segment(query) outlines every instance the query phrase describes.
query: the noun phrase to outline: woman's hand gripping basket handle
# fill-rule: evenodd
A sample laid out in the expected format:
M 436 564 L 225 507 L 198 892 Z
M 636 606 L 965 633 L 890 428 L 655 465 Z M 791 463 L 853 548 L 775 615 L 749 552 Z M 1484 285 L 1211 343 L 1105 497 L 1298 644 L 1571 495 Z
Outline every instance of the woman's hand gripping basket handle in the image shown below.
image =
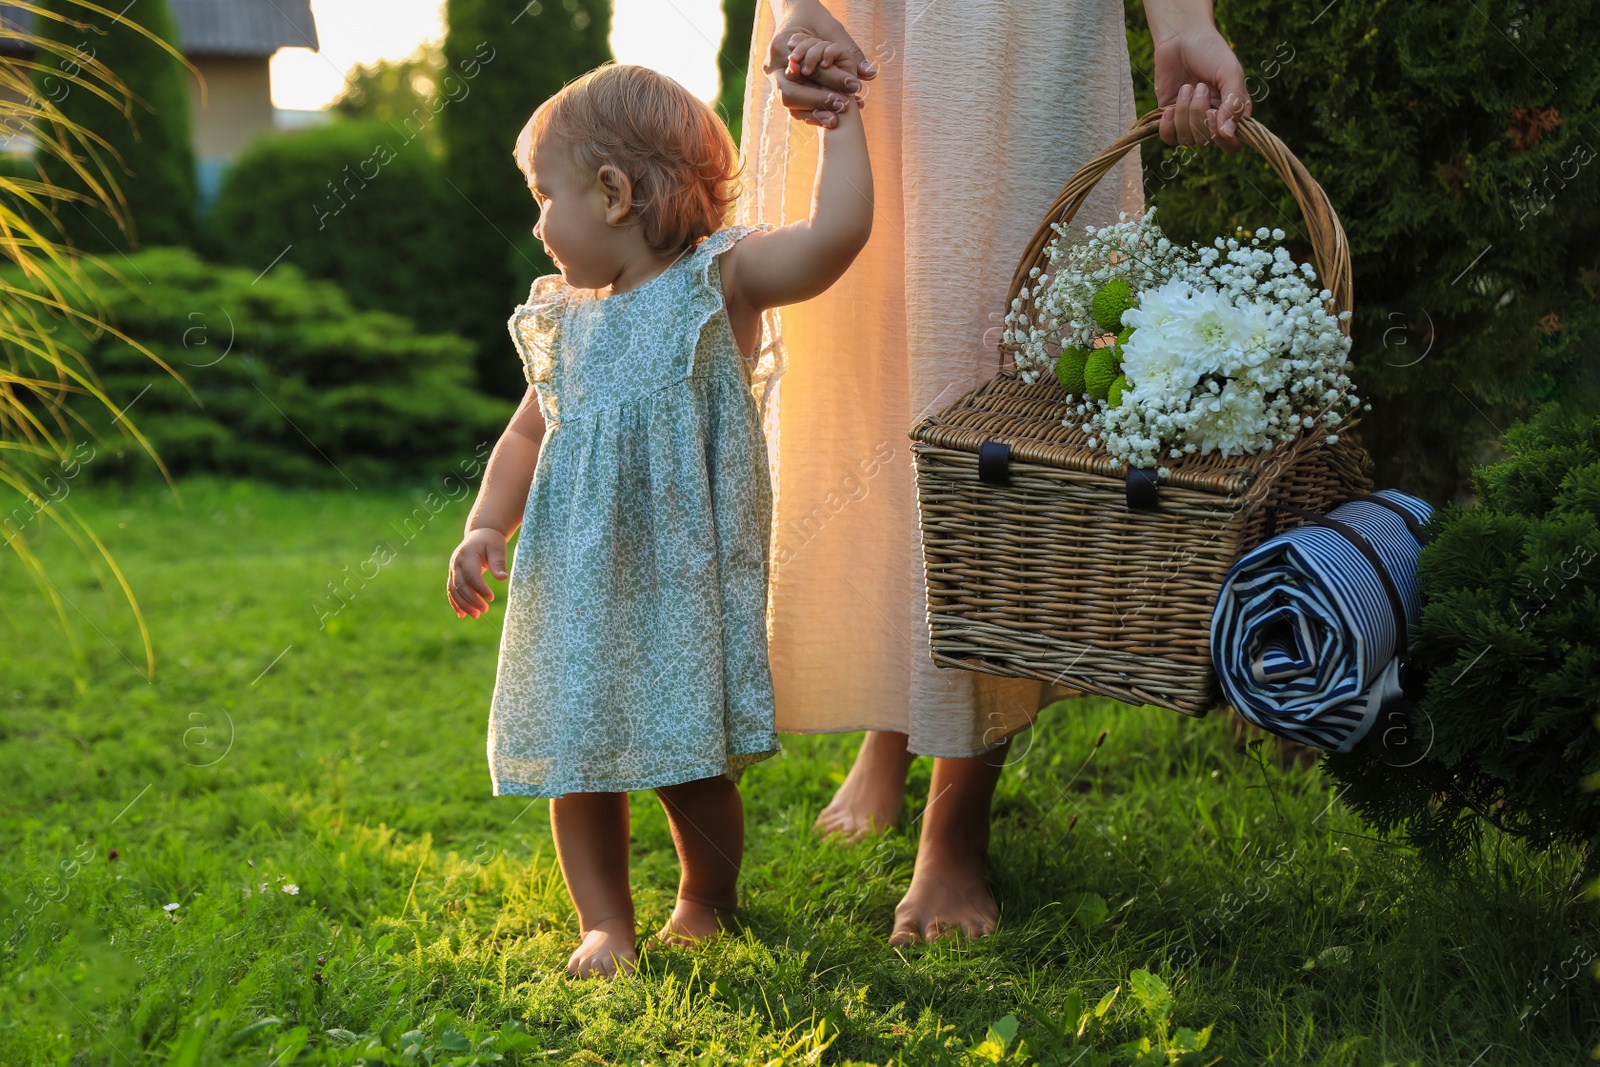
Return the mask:
M 1268 128 L 1250 117 L 1241 117 L 1237 122 L 1238 140 L 1260 154 L 1291 190 L 1307 226 L 1316 266 L 1324 287 L 1332 293 L 1333 313 L 1352 309 L 1351 261 L 1345 234 L 1327 195 L 1292 152 Z M 1028 282 L 1031 269 L 1045 266 L 1054 224 L 1068 225 L 1095 186 L 1127 153 L 1145 141 L 1158 138 L 1164 109 L 1155 109 L 1140 117 L 1127 132 L 1089 161 L 1069 179 L 1038 226 L 1014 273 L 1006 303 L 1008 308 Z M 1002 342 L 1002 353 L 1011 356 L 1016 345 Z M 1350 321 L 1344 320 L 1340 327 L 1348 334 Z

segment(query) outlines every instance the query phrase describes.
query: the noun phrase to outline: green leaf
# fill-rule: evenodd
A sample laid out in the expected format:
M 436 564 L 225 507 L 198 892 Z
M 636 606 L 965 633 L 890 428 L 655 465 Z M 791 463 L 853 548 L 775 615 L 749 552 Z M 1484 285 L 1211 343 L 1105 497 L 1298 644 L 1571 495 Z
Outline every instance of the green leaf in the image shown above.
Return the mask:
M 1351 947 L 1345 946 L 1330 946 L 1319 953 L 1316 958 L 1317 965 L 1322 967 L 1339 966 L 1349 963 L 1353 955 Z
M 436 1047 L 442 1051 L 456 1052 L 461 1051 L 471 1051 L 472 1045 L 468 1038 L 453 1028 L 447 1028 L 440 1033 L 438 1037 Z
M 1075 1026 L 1080 1034 L 1084 1021 L 1082 995 L 1076 988 L 1069 992 L 1064 1000 L 1061 1010 L 1061 1016 L 1069 1026 Z M 1050 1024 L 1041 1016 L 1040 1020 L 1049 1028 Z M 1039 1015 L 1037 1011 L 1033 1014 Z
M 1165 982 L 1158 976 L 1142 969 L 1133 971 L 1130 980 L 1132 990 L 1146 1014 L 1152 1021 L 1164 1026 L 1173 1006 L 1173 998 Z
M 1018 1021 L 1014 1015 L 1009 1014 L 993 1022 L 987 1031 L 986 1040 L 998 1042 L 1000 1050 L 1003 1052 L 1014 1038 L 1018 1030 Z
M 1070 916 L 1085 932 L 1090 931 L 1104 924 L 1109 916 L 1109 908 L 1105 899 L 1096 894 L 1089 893 L 1078 896 Z
M 241 1043 L 261 1032 L 271 1027 L 281 1025 L 282 1020 L 275 1016 L 267 1016 L 235 1032 L 229 1039 L 229 1045 L 235 1045 Z
M 1104 1017 L 1117 997 L 1120 992 L 1121 987 L 1120 984 L 1099 1001 L 1093 1012 L 1095 1018 L 1099 1019 Z

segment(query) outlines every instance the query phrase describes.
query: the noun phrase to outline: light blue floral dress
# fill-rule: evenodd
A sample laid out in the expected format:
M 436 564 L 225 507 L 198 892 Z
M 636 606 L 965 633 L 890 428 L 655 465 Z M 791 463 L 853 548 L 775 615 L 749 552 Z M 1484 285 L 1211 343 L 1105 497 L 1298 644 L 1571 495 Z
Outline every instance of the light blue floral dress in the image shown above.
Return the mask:
M 642 790 L 724 774 L 732 777 L 778 750 L 766 640 L 767 556 L 771 508 L 767 452 L 746 362 L 735 346 L 722 297 L 719 257 L 752 229 L 740 226 L 715 232 L 661 274 L 634 290 L 599 299 L 553 275 L 540 278 L 507 323 L 548 425 L 514 554 L 487 747 L 495 795 L 559 796 L 567 793 Z

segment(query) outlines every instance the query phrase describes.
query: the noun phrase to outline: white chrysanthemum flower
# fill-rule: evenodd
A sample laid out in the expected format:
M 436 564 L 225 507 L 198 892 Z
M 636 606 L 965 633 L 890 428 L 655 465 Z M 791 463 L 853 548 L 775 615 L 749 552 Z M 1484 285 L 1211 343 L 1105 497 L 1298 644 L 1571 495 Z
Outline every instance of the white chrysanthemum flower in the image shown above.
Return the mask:
M 1217 451 L 1230 456 L 1268 449 L 1303 432 L 1334 436 L 1348 413 L 1362 409 L 1346 374 L 1349 343 L 1339 325 L 1350 313 L 1331 313 L 1313 265 L 1296 263 L 1280 244 L 1284 232 L 1262 228 L 1186 249 L 1172 245 L 1155 223 L 1153 210 L 1143 218 L 1085 230 L 1076 243 L 1059 223 L 1044 256 L 1050 270 L 1029 270 L 1030 282 L 1006 316 L 1004 337 L 1024 381 L 1050 380 L 1057 354 L 1065 347 L 1097 348 L 1108 341 L 1093 317 L 1093 296 L 1108 280 L 1123 280 L 1133 289 L 1136 304 L 1121 319 L 1132 331 L 1120 350 L 1125 383 L 1117 409 L 1102 401 L 1075 403 L 1077 417 L 1062 424 L 1081 430 L 1117 462 L 1153 468 L 1160 458 Z

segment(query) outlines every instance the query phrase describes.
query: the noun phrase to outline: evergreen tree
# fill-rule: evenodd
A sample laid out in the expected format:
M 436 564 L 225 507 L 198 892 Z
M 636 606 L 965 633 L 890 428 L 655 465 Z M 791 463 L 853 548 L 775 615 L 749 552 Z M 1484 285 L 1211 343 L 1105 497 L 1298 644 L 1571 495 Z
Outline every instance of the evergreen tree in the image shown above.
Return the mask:
M 725 31 L 719 50 L 718 63 L 720 87 L 716 107 L 725 120 L 736 143 L 740 142 L 742 126 L 742 113 L 747 82 L 747 65 L 755 17 L 757 0 L 723 0 Z
M 449 92 L 459 93 L 470 84 L 458 75 L 446 84 L 442 44 L 436 40 L 422 43 L 409 57 L 398 60 L 381 59 L 370 65 L 358 64 L 347 73 L 344 87 L 329 109 L 337 115 L 354 120 L 372 119 L 396 124 L 409 135 L 414 131 L 430 153 L 443 155 L 438 122 L 428 121 L 435 107 L 441 111 L 450 103 Z
M 1281 138 L 1327 191 L 1348 235 L 1354 271 L 1353 380 L 1373 406 L 1356 432 L 1378 460 L 1378 485 L 1404 487 L 1440 504 L 1466 489 L 1469 466 L 1495 447 L 1499 432 L 1519 411 L 1592 382 L 1600 315 L 1600 54 L 1586 43 L 1600 14 L 1600 0 L 1528 5 L 1520 0 L 1489 0 L 1471 7 L 1358 0 L 1307 6 L 1264 0 L 1217 0 L 1217 18 L 1245 69 L 1256 116 Z M 1145 152 L 1146 194 L 1172 235 L 1208 241 L 1236 227 L 1278 226 L 1303 235 L 1295 202 L 1254 153 L 1152 147 Z M 1129 4 L 1129 43 L 1140 110 L 1154 106 L 1150 41 L 1140 4 Z
M 471 90 L 444 109 L 440 119 L 446 154 L 446 176 L 457 198 L 451 228 L 452 263 L 440 272 L 439 283 L 453 291 L 457 317 L 436 327 L 467 335 L 479 345 L 478 369 L 481 387 L 500 395 L 517 396 L 526 388 L 505 324 L 514 306 L 525 298 L 533 277 L 554 270 L 531 231 L 536 219 L 536 205 L 511 154 L 517 133 L 535 108 L 571 79 L 611 59 L 609 43 L 610 7 L 608 0 L 538 0 L 518 6 L 498 0 L 448 0 L 448 32 L 444 47 L 447 78 L 452 71 L 467 79 Z
M 107 175 L 120 190 L 128 218 L 128 233 L 123 233 L 114 217 L 88 204 L 74 203 L 60 207 L 61 224 L 68 238 L 82 250 L 101 252 L 140 246 L 186 244 L 194 237 L 197 191 L 187 79 L 193 76 L 180 58 L 140 31 L 140 27 L 177 49 L 179 38 L 167 0 L 132 0 L 119 15 L 102 15 L 61 0 L 47 0 L 41 5 L 70 19 L 65 23 L 41 16 L 36 19 L 39 35 L 71 46 L 109 68 L 126 85 L 130 97 L 108 90 L 115 104 L 96 94 L 88 84 L 69 84 L 55 66 L 35 74 L 35 93 L 56 101 L 63 116 L 97 133 L 111 146 L 72 141 L 83 167 L 100 181 Z M 63 157 L 44 154 L 40 161 L 48 178 L 65 189 L 89 193 L 89 187 Z

